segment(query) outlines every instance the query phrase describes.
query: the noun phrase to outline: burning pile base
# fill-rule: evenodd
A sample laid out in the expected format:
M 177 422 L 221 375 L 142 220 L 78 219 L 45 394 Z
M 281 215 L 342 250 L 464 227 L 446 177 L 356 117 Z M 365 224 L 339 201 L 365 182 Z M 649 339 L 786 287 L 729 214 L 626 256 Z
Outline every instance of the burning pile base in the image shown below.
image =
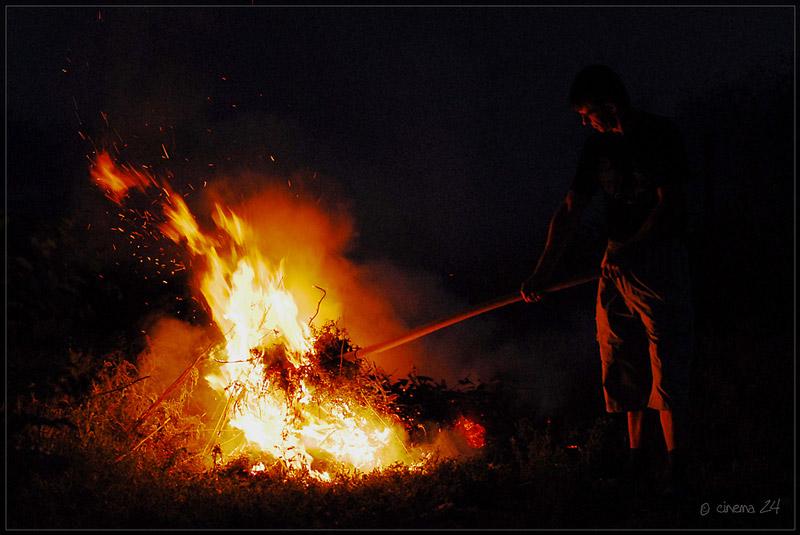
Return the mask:
M 214 352 L 206 352 L 193 362 L 189 369 L 217 369 L 236 364 L 240 366 L 240 376 L 226 384 L 215 397 L 217 409 L 207 420 L 208 431 L 197 446 L 199 458 L 217 468 L 232 462 L 237 465 L 249 458 L 247 471 L 253 475 L 276 470 L 328 481 L 337 473 L 367 472 L 397 465 L 412 468 L 421 466 L 432 455 L 474 454 L 484 446 L 484 428 L 458 411 L 453 395 L 445 396 L 446 387 L 416 375 L 394 382 L 372 364 L 360 358 L 342 358 L 354 347 L 346 332 L 333 321 L 316 330 L 312 349 L 297 366 L 288 359 L 283 345 L 267 350 L 251 351 L 251 358 L 243 363 L 217 359 Z M 167 397 L 163 393 L 135 423 L 136 429 L 149 418 L 156 420 L 158 407 Z M 193 374 L 184 372 L 166 391 L 171 393 Z M 195 383 L 191 389 L 203 389 L 205 385 Z

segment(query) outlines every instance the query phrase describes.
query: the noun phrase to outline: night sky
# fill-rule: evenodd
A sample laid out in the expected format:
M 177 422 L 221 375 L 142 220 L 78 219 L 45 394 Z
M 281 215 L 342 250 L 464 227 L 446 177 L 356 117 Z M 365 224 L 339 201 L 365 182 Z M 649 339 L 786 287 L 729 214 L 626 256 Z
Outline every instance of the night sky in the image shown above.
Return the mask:
M 348 206 L 358 235 L 348 253 L 358 261 L 386 261 L 433 284 L 444 301 L 406 317 L 411 325 L 516 290 L 532 268 L 545 239 L 548 220 L 568 188 L 582 142 L 589 133 L 566 102 L 573 75 L 588 63 L 608 63 L 622 75 L 638 107 L 669 116 L 682 116 L 685 105 L 760 70 L 794 70 L 794 9 L 790 7 L 618 8 L 594 7 L 402 8 L 305 8 L 244 6 L 233 8 L 86 7 L 62 8 L 6 7 L 6 129 L 12 147 L 6 191 L 9 236 L 25 232 L 14 224 L 41 210 L 56 213 L 88 177 L 88 152 L 116 135 L 127 142 L 127 154 L 158 165 L 163 142 L 173 160 L 204 166 L 252 167 L 265 173 L 319 172 L 326 201 Z M 499 313 L 428 342 L 439 349 L 461 337 L 474 344 L 491 343 L 483 358 L 500 356 L 514 363 L 547 343 L 535 334 L 579 324 L 575 345 L 593 345 L 593 296 L 591 291 L 572 294 L 576 300 Z M 495 322 L 506 323 L 506 339 L 497 343 Z M 690 145 L 691 158 L 700 163 L 701 149 Z M 462 361 L 455 372 L 470 372 Z

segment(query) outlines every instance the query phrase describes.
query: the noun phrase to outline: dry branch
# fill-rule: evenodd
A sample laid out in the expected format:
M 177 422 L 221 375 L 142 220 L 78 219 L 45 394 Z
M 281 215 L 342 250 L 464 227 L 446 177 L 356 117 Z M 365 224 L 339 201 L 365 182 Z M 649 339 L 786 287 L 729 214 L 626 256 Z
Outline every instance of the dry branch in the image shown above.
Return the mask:
M 120 461 L 128 455 L 136 450 L 143 444 L 152 437 L 159 431 L 165 427 L 172 417 L 171 416 L 156 429 L 147 436 L 140 441 L 132 448 L 128 451 L 115 459 L 114 464 Z
M 189 375 L 194 367 L 199 363 L 216 344 L 218 342 L 213 342 L 202 352 L 197 357 L 190 365 L 165 391 L 149 408 L 135 423 L 131 431 L 136 430 L 155 410 Z
M 148 379 L 151 376 L 146 376 L 135 380 L 125 385 L 106 391 L 89 396 L 83 400 L 86 401 L 92 399 L 115 392 L 124 390 L 133 385 L 141 381 Z

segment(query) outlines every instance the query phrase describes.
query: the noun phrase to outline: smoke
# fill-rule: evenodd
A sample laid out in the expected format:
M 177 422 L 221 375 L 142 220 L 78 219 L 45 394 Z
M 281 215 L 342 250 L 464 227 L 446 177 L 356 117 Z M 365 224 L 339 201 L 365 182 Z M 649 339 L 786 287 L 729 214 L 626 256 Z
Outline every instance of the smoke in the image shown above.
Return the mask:
M 252 228 L 257 247 L 276 267 L 283 263 L 284 286 L 293 295 L 300 311 L 299 320 L 319 326 L 328 321 L 338 321 L 358 347 L 366 347 L 398 338 L 414 328 L 450 316 L 478 304 L 445 288 L 447 274 L 425 271 L 423 258 L 416 267 L 407 253 L 401 266 L 389 246 L 380 254 L 362 247 L 354 200 L 338 188 L 344 180 L 310 170 L 285 170 L 323 161 L 331 149 L 297 125 L 288 124 L 267 113 L 253 112 L 215 123 L 213 129 L 200 128 L 201 116 L 194 119 L 181 130 L 201 132 L 175 144 L 175 127 L 159 128 L 159 135 L 141 131 L 141 137 L 153 140 L 144 160 L 161 176 L 166 175 L 175 190 L 187 195 L 186 201 L 205 232 L 213 231 L 212 215 L 217 204 L 241 217 Z M 402 378 L 413 371 L 453 385 L 465 378 L 477 383 L 501 379 L 535 384 L 537 403 L 547 396 L 545 404 L 554 405 L 564 397 L 558 393 L 559 385 L 570 379 L 556 366 L 546 364 L 551 346 L 534 327 L 518 323 L 508 325 L 502 313 L 491 312 L 448 327 L 398 347 L 365 357 L 394 378 Z M 138 156 L 141 144 L 131 143 L 120 156 Z M 406 224 L 394 214 L 387 214 L 387 229 Z M 158 343 L 158 335 L 169 336 L 170 328 L 151 333 L 151 342 Z M 113 122 L 125 124 L 128 114 L 113 114 Z M 569 331 L 548 333 L 548 337 L 569 338 Z M 275 153 L 282 164 L 273 164 L 268 155 Z M 350 158 L 351 170 L 364 163 Z M 420 228 L 408 220 L 409 234 Z M 147 121 L 150 129 L 165 121 Z M 380 224 L 380 219 L 372 216 L 369 225 Z M 529 332 L 512 333 L 520 325 Z M 375 228 L 369 228 L 374 243 Z
M 167 391 L 188 369 L 192 378 L 183 378 L 179 387 L 191 387 L 193 401 L 198 412 L 202 412 L 213 400 L 213 394 L 204 381 L 197 380 L 203 376 L 206 366 L 204 358 L 197 362 L 198 356 L 205 355 L 220 341 L 215 339 L 215 333 L 206 326 L 193 325 L 187 322 L 159 313 L 145 319 L 144 330 L 147 340 L 147 348 L 138 356 L 137 365 L 140 377 L 147 377 L 148 390 L 157 395 Z M 182 390 L 177 388 L 173 396 L 180 396 Z
M 202 199 L 193 191 L 186 201 L 207 230 L 215 201 L 230 208 L 252 225 L 261 243 L 257 244 L 276 265 L 284 261 L 285 287 L 295 296 L 303 321 L 339 320 L 357 345 L 365 347 L 398 337 L 415 327 L 459 312 L 476 304 L 445 289 L 446 275 L 408 267 L 413 257 L 400 266 L 394 258 L 359 249 L 359 221 L 354 220 L 352 200 L 343 196 L 332 179 L 310 172 L 273 173 L 269 154 L 290 167 L 373 169 L 386 179 L 387 168 L 373 163 L 376 154 L 391 160 L 406 150 L 392 135 L 384 139 L 374 134 L 385 129 L 384 120 L 372 124 L 363 113 L 341 114 L 338 110 L 360 111 L 353 107 L 353 84 L 335 88 L 284 77 L 287 72 L 328 72 L 334 64 L 317 65 L 318 54 L 302 55 L 304 63 L 288 66 L 272 43 L 275 38 L 269 31 L 261 48 L 268 69 L 234 69 L 227 59 L 216 64 L 217 47 L 214 40 L 186 41 L 184 32 L 214 36 L 215 17 L 206 13 L 131 14 L 125 17 L 107 10 L 95 29 L 98 46 L 77 48 L 90 59 L 102 58 L 106 61 L 73 62 L 87 65 L 85 86 L 103 89 L 102 95 L 75 100 L 89 132 L 107 130 L 124 160 L 180 176 L 185 167 L 196 166 L 185 180 L 198 192 L 205 181 L 209 184 Z M 413 342 L 367 357 L 392 376 L 402 377 L 413 371 L 453 384 L 463 378 L 488 381 L 499 374 L 512 375 L 515 365 L 526 357 L 526 350 L 507 343 L 496 349 L 497 319 L 486 315 L 454 325 Z M 444 194 L 433 191 L 411 198 L 426 211 L 421 220 L 436 212 L 438 218 L 474 217 L 482 208 L 478 195 L 465 184 Z M 439 175 L 468 173 L 473 164 L 471 144 L 463 148 L 450 133 L 437 128 L 428 134 L 436 137 L 435 148 L 450 138 L 457 156 L 413 148 L 414 158 Z M 432 244 L 466 235 L 460 230 L 439 229 L 435 237 L 418 221 L 400 221 L 386 217 L 387 236 L 413 234 L 422 238 L 415 243 Z M 388 189 L 403 182 L 392 177 L 380 185 L 387 198 L 408 197 L 408 189 Z M 406 142 L 437 124 L 422 116 L 410 125 Z M 380 84 L 377 102 L 392 111 L 399 101 Z M 154 53 L 153 47 L 166 35 L 171 36 L 172 54 Z M 221 171 L 226 165 L 259 166 L 260 172 Z M 392 173 L 414 173 L 413 165 L 391 165 Z M 375 82 L 372 76 L 360 88 L 372 97 Z M 240 58 L 250 57 L 250 39 L 242 47 Z M 119 28 L 123 22 L 129 31 L 107 31 L 102 28 Z M 358 138 L 346 137 L 355 123 Z M 189 191 L 173 183 L 177 192 Z M 457 194 L 459 203 L 447 203 Z M 295 43 L 305 49 L 304 38 Z M 477 236 L 467 240 L 472 247 Z M 401 225 L 409 231 L 396 232 Z M 385 200 L 376 206 L 387 208 Z
M 442 276 L 422 270 L 405 267 L 386 257 L 370 257 L 359 250 L 359 229 L 349 200 L 329 185 L 329 177 L 299 173 L 288 176 L 247 171 L 210 180 L 202 198 L 195 198 L 193 211 L 199 220 L 209 220 L 217 205 L 238 215 L 252 230 L 252 247 L 257 248 L 275 267 L 283 265 L 283 285 L 294 297 L 299 310 L 298 321 L 311 323 L 318 327 L 329 321 L 336 321 L 360 348 L 391 341 L 422 325 L 446 318 L 476 305 L 446 290 Z M 458 323 L 384 352 L 370 354 L 365 357 L 396 380 L 414 372 L 454 386 L 458 381 L 487 382 L 500 379 L 518 389 L 516 398 L 549 412 L 569 404 L 574 396 L 570 388 L 583 382 L 594 358 L 591 306 L 575 307 L 573 303 L 559 304 L 560 296 L 552 296 L 550 305 L 527 305 L 520 303 Z M 201 332 L 177 324 L 176 320 L 161 321 L 150 333 L 152 355 L 158 356 L 180 346 L 171 375 L 175 375 L 189 364 L 185 347 L 200 345 Z M 552 306 L 552 318 L 542 314 L 540 306 Z
M 213 205 L 225 206 L 242 218 L 252 228 L 256 247 L 276 266 L 283 262 L 284 286 L 293 296 L 300 312 L 299 318 L 319 326 L 328 321 L 335 321 L 346 330 L 355 344 L 363 347 L 400 337 L 422 320 L 437 319 L 430 314 L 446 314 L 455 300 L 445 293 L 439 281 L 433 275 L 400 268 L 385 257 L 356 261 L 350 257 L 358 245 L 358 226 L 353 217 L 350 202 L 338 194 L 318 195 L 326 178 L 317 177 L 316 182 L 303 174 L 280 179 L 249 172 L 215 181 L 208 188 L 203 211 L 210 211 Z M 445 377 L 452 375 L 447 359 L 433 357 L 419 344 L 410 344 L 367 357 L 385 372 L 393 376 L 404 376 L 416 369 L 419 373 Z
M 462 313 L 478 304 L 447 290 L 445 275 L 401 264 L 390 257 L 372 255 L 359 244 L 360 231 L 352 200 L 338 190 L 334 179 L 309 171 L 292 173 L 244 171 L 200 174 L 187 165 L 178 172 L 184 183 L 170 173 L 169 188 L 183 192 L 189 209 L 206 235 L 223 234 L 214 220 L 217 213 L 234 214 L 249 227 L 245 247 L 258 250 L 275 272 L 282 267 L 282 285 L 292 294 L 298 309 L 298 321 L 319 327 L 332 320 L 346 330 L 355 344 L 363 348 L 397 339 L 417 327 Z M 414 372 L 454 386 L 460 381 L 475 384 L 499 381 L 516 389 L 515 397 L 544 411 L 554 411 L 572 402 L 576 379 L 582 382 L 596 349 L 592 332 L 593 318 L 575 312 L 592 310 L 590 297 L 579 307 L 560 306 L 548 318 L 530 312 L 545 306 L 520 303 L 457 323 L 395 348 L 365 356 L 395 380 Z M 147 321 L 149 351 L 141 358 L 142 374 L 154 378 L 150 382 L 163 392 L 190 364 L 214 336 L 221 336 L 213 327 L 198 327 L 168 316 L 165 310 Z M 203 274 L 203 257 L 189 258 L 190 251 L 183 250 L 185 265 L 191 266 L 188 292 L 202 304 L 199 281 Z M 167 252 L 183 249 L 167 238 L 155 237 L 162 263 Z M 146 272 L 149 263 L 143 263 L 138 272 L 167 277 L 164 271 Z M 116 236 L 139 236 L 141 232 L 112 233 Z M 135 252 L 137 259 L 150 258 L 149 253 Z M 151 207 L 149 199 L 136 199 Z M 180 187 L 192 181 L 197 187 Z M 114 246 L 114 251 L 121 255 L 123 248 Z M 184 295 L 181 300 L 188 303 L 190 296 Z M 560 302 L 560 295 L 549 302 Z

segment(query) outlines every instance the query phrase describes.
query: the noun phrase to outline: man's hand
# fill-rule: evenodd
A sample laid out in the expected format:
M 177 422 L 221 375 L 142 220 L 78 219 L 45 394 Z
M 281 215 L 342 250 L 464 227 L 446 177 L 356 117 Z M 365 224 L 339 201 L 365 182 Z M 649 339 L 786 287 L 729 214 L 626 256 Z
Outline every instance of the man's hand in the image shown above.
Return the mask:
M 623 273 L 627 271 L 630 266 L 630 262 L 631 258 L 629 249 L 623 246 L 613 248 L 609 248 L 601 264 L 601 273 L 604 278 L 614 279 L 621 277 Z
M 534 273 L 522 284 L 521 291 L 523 298 L 525 302 L 537 302 L 543 299 L 549 284 L 549 278 Z

